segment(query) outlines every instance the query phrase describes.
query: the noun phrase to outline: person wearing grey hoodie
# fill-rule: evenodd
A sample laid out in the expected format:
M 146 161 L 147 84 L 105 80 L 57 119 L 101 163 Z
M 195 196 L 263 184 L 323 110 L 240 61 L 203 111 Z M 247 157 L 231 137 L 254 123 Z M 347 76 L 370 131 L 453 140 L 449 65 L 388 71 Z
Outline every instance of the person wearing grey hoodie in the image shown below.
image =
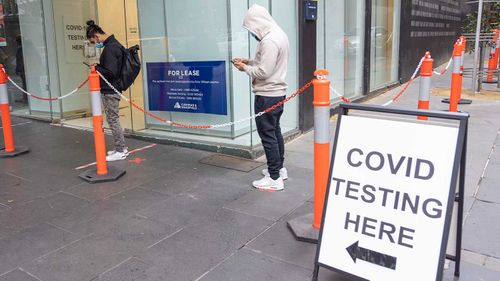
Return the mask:
M 248 74 L 252 80 L 252 86 L 255 97 L 255 113 L 263 111 L 282 101 L 286 98 L 287 85 L 286 79 L 289 55 L 289 43 L 287 35 L 276 22 L 264 7 L 254 4 L 247 12 L 242 26 L 249 31 L 258 42 L 255 58 L 253 60 L 238 58 L 233 61 L 236 68 Z M 281 106 L 270 112 L 256 118 L 257 129 L 265 151 L 268 169 L 261 171 L 265 177 L 252 183 L 255 188 L 267 190 L 284 190 L 284 180 L 288 177 L 286 168 L 284 168 L 284 158 L 285 148 L 280 126 L 280 119 L 285 108 Z

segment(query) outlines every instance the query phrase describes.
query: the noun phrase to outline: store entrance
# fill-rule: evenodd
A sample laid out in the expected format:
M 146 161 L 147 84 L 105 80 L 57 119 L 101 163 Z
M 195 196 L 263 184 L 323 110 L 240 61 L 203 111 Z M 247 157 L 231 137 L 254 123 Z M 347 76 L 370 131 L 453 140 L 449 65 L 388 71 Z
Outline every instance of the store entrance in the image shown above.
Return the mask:
M 129 47 L 140 44 L 137 14 L 137 0 L 82 0 L 73 2 L 80 2 L 84 6 L 88 5 L 89 9 L 88 17 L 84 15 L 77 19 L 84 23 L 89 19 L 94 19 L 98 25 L 100 25 L 107 34 L 113 34 L 125 47 Z M 73 99 L 74 107 L 78 107 L 81 112 L 67 112 L 63 118 L 62 125 L 84 129 L 92 127 L 92 120 L 90 115 L 89 96 L 84 92 L 81 99 Z M 141 130 L 145 128 L 144 120 L 144 116 L 132 109 L 126 101 L 122 100 L 120 106 L 120 121 L 125 130 Z M 132 87 L 123 94 L 139 105 L 143 104 L 142 78 L 139 76 Z M 82 49 L 79 55 L 81 67 L 83 68 L 83 72 L 78 71 L 80 79 L 88 74 L 88 68 L 81 63 L 85 60 L 91 63 L 99 58 L 85 57 Z M 62 82 L 63 78 L 64 73 L 60 72 Z M 60 8 L 54 6 L 55 11 Z M 88 91 L 87 87 L 84 91 Z M 58 0 L 66 2 L 65 0 Z

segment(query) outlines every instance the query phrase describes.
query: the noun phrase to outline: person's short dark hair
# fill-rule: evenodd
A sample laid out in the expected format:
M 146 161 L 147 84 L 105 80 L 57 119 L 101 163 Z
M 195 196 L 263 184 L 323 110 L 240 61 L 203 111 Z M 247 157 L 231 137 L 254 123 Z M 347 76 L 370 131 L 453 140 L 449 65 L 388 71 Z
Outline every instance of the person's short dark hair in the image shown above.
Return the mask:
M 105 33 L 101 27 L 95 24 L 96 23 L 92 20 L 88 20 L 86 24 L 87 24 L 86 33 L 87 38 L 89 39 L 93 37 L 97 34 L 105 34 Z

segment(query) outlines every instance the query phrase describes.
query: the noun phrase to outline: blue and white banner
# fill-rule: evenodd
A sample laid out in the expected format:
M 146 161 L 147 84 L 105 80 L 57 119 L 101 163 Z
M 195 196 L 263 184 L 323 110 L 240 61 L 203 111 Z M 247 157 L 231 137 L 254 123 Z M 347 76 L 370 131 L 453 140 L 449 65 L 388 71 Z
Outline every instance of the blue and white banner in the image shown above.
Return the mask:
M 226 67 L 225 61 L 209 61 L 207 62 L 173 62 L 147 63 L 149 107 L 149 111 L 161 111 L 180 112 L 197 113 L 221 115 L 227 115 Z

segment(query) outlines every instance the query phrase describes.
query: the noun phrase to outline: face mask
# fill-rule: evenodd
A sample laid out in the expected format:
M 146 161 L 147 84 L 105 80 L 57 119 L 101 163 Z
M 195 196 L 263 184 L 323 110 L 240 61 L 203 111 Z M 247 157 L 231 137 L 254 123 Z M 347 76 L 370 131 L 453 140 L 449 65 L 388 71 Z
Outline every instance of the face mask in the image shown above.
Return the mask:
M 96 43 L 95 46 L 96 48 L 100 49 L 104 47 L 104 43 L 100 42 L 101 43 Z
M 252 34 L 252 38 L 253 36 L 259 43 L 261 41 L 256 35 L 252 33 L 251 36 Z

